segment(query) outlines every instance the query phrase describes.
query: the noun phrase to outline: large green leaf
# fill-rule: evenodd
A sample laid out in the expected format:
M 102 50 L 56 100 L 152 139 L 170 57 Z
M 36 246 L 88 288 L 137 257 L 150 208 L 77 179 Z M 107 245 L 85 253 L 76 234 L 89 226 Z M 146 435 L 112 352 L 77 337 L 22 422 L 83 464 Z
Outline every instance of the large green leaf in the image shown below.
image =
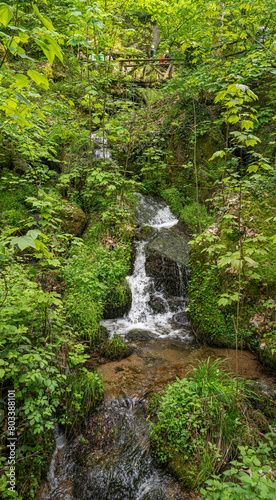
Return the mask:
M 35 70 L 28 70 L 27 74 L 36 84 L 47 90 L 49 87 L 49 82 L 47 78 L 43 75 Z
M 37 6 L 33 4 L 33 9 L 42 23 L 43 23 L 43 25 L 51 31 L 53 31 L 55 30 L 53 25 L 50 19 L 46 16 L 42 16 Z
M 0 7 L 0 23 L 4 25 L 6 27 L 10 21 L 12 19 L 13 15 L 11 8 L 6 4 L 1 4 Z

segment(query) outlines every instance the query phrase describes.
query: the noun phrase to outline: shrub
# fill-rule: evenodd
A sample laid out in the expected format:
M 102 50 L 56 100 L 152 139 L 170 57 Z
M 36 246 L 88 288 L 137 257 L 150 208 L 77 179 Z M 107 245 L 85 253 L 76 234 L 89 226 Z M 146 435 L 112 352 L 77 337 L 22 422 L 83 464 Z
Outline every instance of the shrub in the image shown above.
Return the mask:
M 261 499 L 273 500 L 276 498 L 275 465 L 276 451 L 275 434 L 265 434 L 266 443 L 260 443 L 258 447 L 254 449 L 247 447 L 239 446 L 240 455 L 239 460 L 231 462 L 232 467 L 224 472 L 222 476 L 213 476 L 213 478 L 207 481 L 207 489 L 202 489 L 201 493 L 206 500 L 254 500 Z
M 202 484 L 209 478 L 212 473 L 219 470 L 222 464 L 221 456 L 225 462 L 233 455 L 240 440 L 239 434 L 244 428 L 241 418 L 236 389 L 236 381 L 221 369 L 222 361 L 216 360 L 212 364 L 208 358 L 207 362 L 202 362 L 193 370 L 189 379 L 177 380 L 174 384 L 170 385 L 162 398 L 157 417 L 157 423 L 152 424 L 151 441 L 156 458 L 161 462 L 167 464 L 186 486 L 193 488 Z M 244 385 L 240 382 L 238 390 L 240 395 L 244 390 Z
M 181 194 L 176 188 L 172 187 L 164 190 L 161 193 L 162 198 L 168 203 L 171 210 L 173 214 L 179 217 L 183 208 L 183 200 Z
M 181 213 L 180 220 L 185 223 L 191 232 L 199 232 L 198 217 L 197 210 L 197 206 L 196 202 L 192 202 L 192 203 L 185 206 Z M 200 204 L 199 207 L 199 214 L 201 226 L 202 230 L 206 229 L 213 221 L 212 216 L 208 215 L 207 210 L 205 206 Z
M 86 368 L 82 368 L 78 375 L 75 371 L 68 377 L 67 386 L 67 391 L 68 395 L 66 399 L 66 404 L 64 413 L 60 420 L 61 423 L 66 425 L 69 429 L 70 433 L 74 426 L 74 432 L 76 432 L 76 427 L 79 429 L 84 418 L 91 408 L 95 407 L 98 402 L 103 398 L 104 390 L 102 380 L 97 372 L 89 372 Z

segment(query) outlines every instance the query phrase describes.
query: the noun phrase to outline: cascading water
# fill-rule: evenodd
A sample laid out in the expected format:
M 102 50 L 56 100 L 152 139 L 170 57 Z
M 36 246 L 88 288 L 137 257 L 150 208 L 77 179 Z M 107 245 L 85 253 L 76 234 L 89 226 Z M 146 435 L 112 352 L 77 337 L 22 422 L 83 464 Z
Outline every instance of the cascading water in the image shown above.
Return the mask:
M 131 309 L 128 315 L 128 319 L 131 324 L 137 324 L 142 323 L 146 321 L 150 312 L 148 304 L 150 296 L 149 294 L 149 290 L 151 279 L 146 276 L 145 264 L 146 260 L 145 249 L 147 242 L 141 242 L 137 244 L 137 251 L 133 275 L 128 278 L 128 280 L 132 294 L 132 302 Z
M 116 332 L 123 334 L 135 329 L 144 329 L 154 334 L 140 341 L 134 355 L 124 360 L 105 364 L 98 367 L 99 371 L 106 379 L 106 398 L 87 421 L 81 437 L 76 438 L 71 442 L 65 442 L 63 435 L 56 429 L 56 448 L 53 454 L 47 477 L 47 481 L 37 499 L 44 500 L 184 500 L 190 497 L 170 475 L 156 466 L 150 453 L 149 424 L 146 417 L 145 405 L 146 397 L 158 388 L 174 381 L 176 376 L 180 378 L 184 377 L 195 360 L 221 356 L 221 349 L 216 353 L 214 348 L 203 348 L 191 343 L 190 327 L 185 310 L 187 303 L 186 285 L 187 281 L 186 268 L 176 262 L 174 269 L 178 283 L 179 297 L 171 296 L 156 285 L 157 281 L 146 274 L 147 248 L 153 240 L 136 242 L 136 256 L 133 273 L 128 279 L 132 294 L 132 306 L 125 318 L 103 322 L 112 336 Z M 164 203 L 160 203 L 153 199 L 140 197 L 137 215 L 141 224 L 150 226 L 155 233 L 163 232 L 167 238 L 169 229 L 178 223 Z M 160 273 L 165 280 L 165 257 L 162 255 L 159 261 Z M 258 368 L 256 363 L 253 370 L 255 378 Z M 247 357 L 244 363 L 247 369 L 249 361 Z M 225 359 L 229 358 L 229 352 L 225 352 Z M 116 394 L 120 395 L 114 400 Z
M 179 276 L 179 288 L 182 296 L 178 298 L 178 302 L 174 300 L 173 309 L 171 306 L 172 302 L 162 290 L 157 290 L 155 286 L 154 280 L 146 275 L 146 252 L 149 241 L 136 242 L 136 254 L 133 275 L 127 278 L 132 295 L 132 303 L 130 311 L 124 318 L 107 320 L 102 322 L 111 337 L 116 333 L 126 335 L 130 330 L 137 329 L 145 329 L 160 337 L 179 337 L 191 342 L 192 338 L 189 323 L 182 324 L 179 328 L 173 322 L 173 318 L 176 313 L 183 312 L 187 303 L 187 294 L 185 288 L 183 277 L 183 271 L 180 264 L 176 264 Z M 139 195 L 139 203 L 137 211 L 137 217 L 141 222 L 156 231 L 168 230 L 177 224 L 178 220 L 172 213 L 169 208 L 164 202 L 156 200 L 150 197 L 144 197 Z M 154 301 L 160 303 L 159 312 L 155 309 L 150 307 L 150 303 Z M 161 274 L 164 269 L 160 269 Z

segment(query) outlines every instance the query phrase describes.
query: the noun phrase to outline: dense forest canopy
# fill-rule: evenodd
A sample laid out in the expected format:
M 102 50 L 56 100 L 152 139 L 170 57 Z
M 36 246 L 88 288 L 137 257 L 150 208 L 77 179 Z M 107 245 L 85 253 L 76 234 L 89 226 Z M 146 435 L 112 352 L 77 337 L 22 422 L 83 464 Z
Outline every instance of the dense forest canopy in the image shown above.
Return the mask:
M 276 288 L 276 147 L 275 136 L 276 10 L 274 0 L 219 1 L 187 0 L 98 0 L 12 0 L 0 3 L 0 364 L 1 465 L 0 491 L 3 498 L 35 499 L 55 445 L 51 432 L 55 423 L 61 426 L 68 438 L 79 435 L 86 415 L 104 398 L 103 381 L 97 372 L 88 368 L 92 354 L 102 360 L 122 359 L 133 352 L 118 334 L 109 339 L 100 323 L 104 319 L 123 316 L 132 300 L 126 278 L 132 271 L 135 233 L 140 238 L 150 237 L 152 228 L 145 226 L 136 231 L 137 192 L 164 199 L 190 238 L 189 316 L 196 339 L 213 346 L 252 350 L 269 369 L 276 370 L 275 292 Z M 208 360 L 193 371 L 190 379 L 179 380 L 151 402 L 153 419 L 151 443 L 158 461 L 169 466 L 185 486 L 197 490 L 204 485 L 203 498 L 275 498 L 275 437 L 271 434 L 260 442 L 276 415 L 274 402 L 263 396 L 256 396 L 237 375 L 234 381 L 222 372 L 220 362 L 210 366 Z M 6 444 L 11 431 L 17 438 L 16 455 L 9 464 Z M 211 481 L 211 474 L 223 472 L 231 478 L 225 482 L 220 475 Z M 9 466 L 16 468 L 16 488 L 9 474 Z M 248 466 L 253 473 L 247 477 L 239 468 Z M 236 469 L 228 465 L 241 454 Z M 7 426 L 7 407 L 13 413 Z M 156 56 L 149 53 L 153 44 Z M 261 465 L 265 475 L 257 473 Z M 186 437 L 187 425 L 192 432 Z M 180 415 L 175 425 L 174 414 Z

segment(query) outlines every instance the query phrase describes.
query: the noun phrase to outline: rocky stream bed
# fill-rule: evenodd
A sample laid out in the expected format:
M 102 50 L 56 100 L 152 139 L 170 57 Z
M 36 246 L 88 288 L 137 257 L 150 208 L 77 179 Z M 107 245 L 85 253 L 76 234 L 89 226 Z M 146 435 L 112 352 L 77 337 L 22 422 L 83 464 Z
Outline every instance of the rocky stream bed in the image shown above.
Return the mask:
M 195 499 L 200 497 L 183 490 L 177 481 L 155 463 L 151 455 L 149 439 L 150 427 L 147 408 L 149 397 L 155 392 L 161 390 L 165 385 L 174 381 L 176 377 L 183 378 L 197 361 L 220 358 L 225 360 L 225 367 L 231 372 L 235 372 L 236 362 L 235 352 L 230 349 L 206 347 L 198 344 L 185 311 L 188 303 L 187 293 L 188 275 L 188 239 L 166 205 L 151 198 L 141 196 L 136 216 L 139 224 L 136 246 L 136 257 L 132 276 L 127 279 L 132 295 L 131 307 L 122 318 L 113 318 L 102 322 L 111 337 L 116 333 L 123 335 L 126 341 L 134 350 L 132 355 L 119 361 L 105 362 L 98 356 L 91 357 L 87 365 L 91 369 L 97 368 L 104 381 L 106 398 L 85 423 L 82 435 L 67 442 L 60 429 L 56 429 L 56 446 L 46 480 L 42 486 L 38 498 L 56 500 L 144 500 Z M 246 351 L 238 351 L 239 375 L 257 381 L 263 391 L 273 394 L 273 373 L 262 367 L 254 354 Z

